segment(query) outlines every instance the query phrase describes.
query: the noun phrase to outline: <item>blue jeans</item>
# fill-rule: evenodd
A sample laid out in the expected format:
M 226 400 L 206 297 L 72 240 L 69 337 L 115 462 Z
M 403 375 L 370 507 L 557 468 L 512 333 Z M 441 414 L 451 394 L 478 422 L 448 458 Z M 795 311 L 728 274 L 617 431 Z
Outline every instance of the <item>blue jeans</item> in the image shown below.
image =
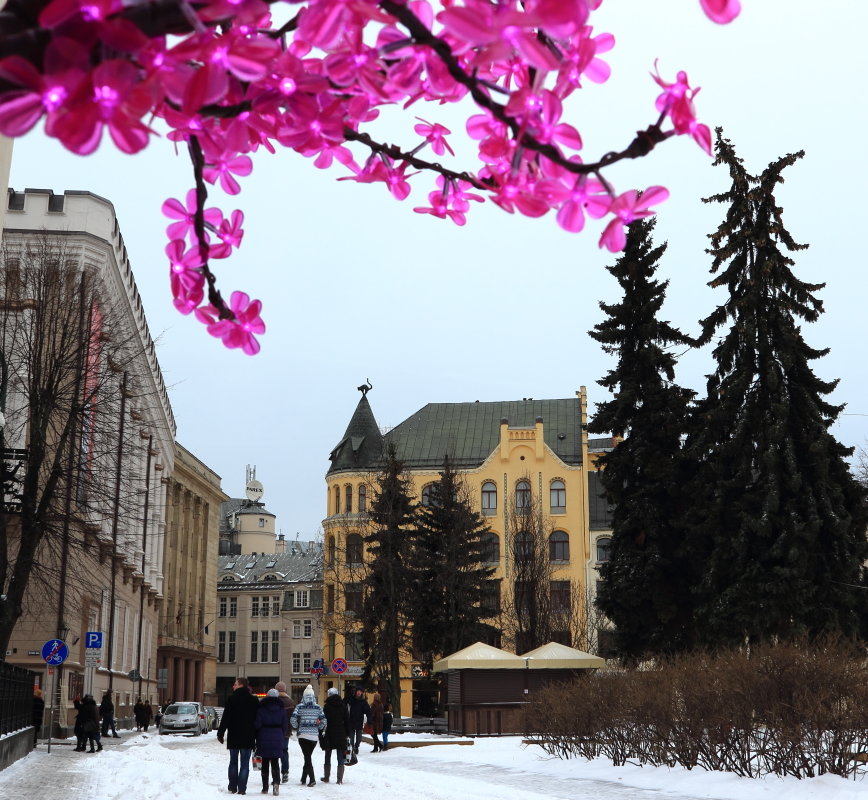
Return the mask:
M 280 757 L 281 768 L 281 772 L 284 774 L 288 773 L 289 767 L 289 755 L 288 750 L 289 742 L 289 738 L 285 738 L 284 743 L 284 747 Z
M 334 750 L 336 757 L 337 765 L 339 766 L 345 763 L 345 748 L 339 748 Z M 333 749 L 325 749 L 324 766 L 330 766 Z
M 252 748 L 243 748 L 241 749 L 229 749 L 230 761 L 228 771 L 229 786 L 230 790 L 246 791 L 251 759 Z
M 389 731 L 383 731 L 381 735 L 382 735 L 382 740 L 384 749 L 388 744 Z

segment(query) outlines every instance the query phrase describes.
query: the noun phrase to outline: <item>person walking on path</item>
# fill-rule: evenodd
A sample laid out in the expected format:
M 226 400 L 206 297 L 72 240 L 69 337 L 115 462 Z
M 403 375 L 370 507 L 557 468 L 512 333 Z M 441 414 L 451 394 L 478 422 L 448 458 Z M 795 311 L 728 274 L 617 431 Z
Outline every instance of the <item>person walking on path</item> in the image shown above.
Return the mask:
M 279 760 L 283 751 L 289 724 L 284 705 L 281 701 L 277 688 L 269 689 L 266 697 L 261 700 L 255 721 L 257 754 L 262 758 L 262 793 L 267 794 L 269 783 L 269 771 L 272 777 L 273 794 L 278 796 L 280 783 Z
M 299 743 L 304 759 L 304 764 L 300 784 L 305 784 L 306 778 L 310 779 L 306 785 L 312 787 L 316 785 L 311 755 L 319 740 L 319 732 L 326 729 L 326 721 L 322 709 L 316 702 L 316 697 L 312 687 L 309 683 L 303 693 L 301 703 L 296 706 L 291 716 L 291 727 L 298 732 Z
M 371 712 L 369 718 L 374 747 L 371 752 L 376 753 L 383 749 L 379 736 L 383 730 L 384 706 L 381 697 L 379 693 L 375 693 L 373 701 L 370 707 Z
M 106 691 L 103 696 L 99 709 L 101 720 L 101 734 L 108 737 L 110 729 L 113 738 L 119 738 L 115 727 L 114 708 L 110 691 Z
M 370 720 L 371 710 L 369 704 L 365 698 L 361 688 L 356 688 L 353 694 L 347 701 L 349 712 L 351 730 L 350 735 L 353 753 L 358 754 L 364 725 L 366 719 Z
M 342 785 L 345 768 L 345 757 L 350 729 L 349 711 L 346 705 L 341 699 L 337 688 L 333 687 L 328 690 L 326 700 L 323 707 L 323 711 L 326 721 L 326 727 L 322 740 L 325 751 L 322 782 L 328 783 L 330 779 L 332 750 L 336 752 L 337 765 L 336 782 Z
M 291 733 L 291 728 L 288 724 L 286 731 L 283 751 L 280 756 L 281 762 L 281 777 L 282 783 L 288 783 L 289 759 L 289 754 L 288 750 Z M 295 704 L 287 692 L 286 682 L 280 681 L 274 687 L 277 691 L 280 699 L 285 710 L 288 723 L 295 706 Z
M 151 705 L 149 701 L 145 701 L 142 715 L 144 732 L 147 732 L 153 718 L 153 710 Z
M 34 690 L 32 710 L 32 723 L 34 727 L 34 747 L 36 746 L 43 723 L 44 709 L 45 704 L 42 691 L 38 688 Z
M 245 796 L 249 774 L 251 754 L 255 745 L 256 737 L 255 722 L 260 703 L 249 691 L 247 677 L 238 677 L 233 685 L 233 693 L 226 701 L 217 734 L 218 741 L 223 745 L 225 737 L 230 756 L 228 771 L 228 792 Z
M 100 752 L 103 748 L 100 741 L 100 724 L 98 707 L 92 695 L 86 693 L 81 702 L 78 714 L 81 724 L 81 729 L 83 733 L 90 745 L 89 753 Z M 83 742 L 80 750 L 84 750 Z
M 383 719 L 382 738 L 383 742 L 382 749 L 384 751 L 388 750 L 388 738 L 392 728 L 393 716 L 390 703 L 384 703 Z
M 141 698 L 139 697 L 134 705 L 133 710 L 134 717 L 138 731 L 142 730 L 144 715 L 144 705 Z

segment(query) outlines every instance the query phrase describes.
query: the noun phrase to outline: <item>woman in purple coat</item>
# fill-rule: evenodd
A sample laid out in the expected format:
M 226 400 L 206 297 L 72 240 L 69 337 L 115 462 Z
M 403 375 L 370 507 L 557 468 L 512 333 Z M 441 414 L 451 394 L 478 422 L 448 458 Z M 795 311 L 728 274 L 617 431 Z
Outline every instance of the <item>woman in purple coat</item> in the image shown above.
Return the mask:
M 268 793 L 269 775 L 269 766 L 271 770 L 273 794 L 278 796 L 280 783 L 280 757 L 283 752 L 288 729 L 288 718 L 283 704 L 276 689 L 271 689 L 263 699 L 257 712 L 255 723 L 256 735 L 256 751 L 262 759 L 262 794 Z

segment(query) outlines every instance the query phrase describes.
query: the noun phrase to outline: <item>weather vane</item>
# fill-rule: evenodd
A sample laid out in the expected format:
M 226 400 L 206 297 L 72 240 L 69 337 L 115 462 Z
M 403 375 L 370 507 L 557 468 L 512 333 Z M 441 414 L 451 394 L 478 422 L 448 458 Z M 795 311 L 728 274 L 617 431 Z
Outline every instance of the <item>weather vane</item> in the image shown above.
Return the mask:
M 366 383 L 361 385 L 356 388 L 362 393 L 363 397 L 366 397 L 367 394 L 373 387 L 369 379 L 370 378 L 366 378 Z

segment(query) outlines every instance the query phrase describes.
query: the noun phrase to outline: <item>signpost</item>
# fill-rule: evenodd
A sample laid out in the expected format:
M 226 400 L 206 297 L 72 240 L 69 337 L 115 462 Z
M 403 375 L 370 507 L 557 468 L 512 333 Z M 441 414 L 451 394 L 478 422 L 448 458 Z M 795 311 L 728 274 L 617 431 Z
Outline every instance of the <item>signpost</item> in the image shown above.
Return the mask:
M 85 633 L 85 657 L 86 677 L 86 693 L 92 693 L 93 689 L 93 674 L 94 670 L 101 665 L 102 650 L 103 644 L 103 632 L 89 631 Z
M 41 649 L 41 656 L 49 668 L 49 673 L 54 673 L 52 667 L 61 665 L 69 657 L 69 650 L 66 644 L 60 639 L 53 639 L 46 642 Z M 51 753 L 52 733 L 51 727 L 54 716 L 54 710 L 56 691 L 56 674 L 53 674 L 49 720 L 49 735 L 47 748 L 47 752 Z
M 344 658 L 336 657 L 331 663 L 331 671 L 338 676 L 338 689 L 339 695 L 342 694 L 341 680 L 341 676 L 347 671 L 348 665 Z

